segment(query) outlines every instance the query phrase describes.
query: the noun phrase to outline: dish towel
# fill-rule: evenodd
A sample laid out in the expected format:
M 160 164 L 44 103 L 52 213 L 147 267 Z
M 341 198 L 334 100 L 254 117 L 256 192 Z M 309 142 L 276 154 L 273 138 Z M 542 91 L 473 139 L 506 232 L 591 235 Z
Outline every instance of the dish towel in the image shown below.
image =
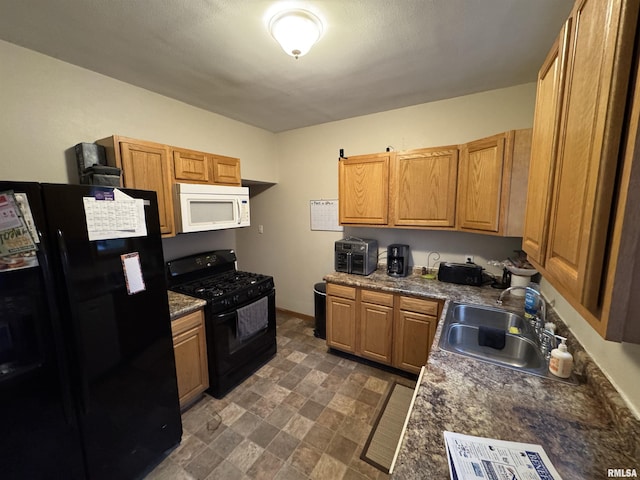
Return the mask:
M 237 313 L 236 338 L 241 341 L 246 339 L 256 333 L 267 328 L 268 324 L 268 297 L 263 297 L 263 298 L 244 307 L 238 308 Z

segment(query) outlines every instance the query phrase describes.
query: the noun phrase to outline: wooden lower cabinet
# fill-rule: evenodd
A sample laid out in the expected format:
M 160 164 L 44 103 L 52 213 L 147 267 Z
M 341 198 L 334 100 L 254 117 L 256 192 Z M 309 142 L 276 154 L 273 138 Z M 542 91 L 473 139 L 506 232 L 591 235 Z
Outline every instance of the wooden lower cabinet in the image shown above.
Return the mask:
M 181 408 L 186 407 L 199 397 L 209 386 L 209 380 L 204 319 L 204 314 L 201 309 L 183 316 L 172 321 L 172 330 L 179 399 Z
M 380 363 L 414 373 L 418 373 L 427 360 L 442 306 L 442 301 L 411 297 L 385 292 L 327 283 L 327 345 L 331 348 L 346 352 Z
M 400 369 L 414 373 L 419 373 L 422 366 L 427 363 L 430 348 L 433 341 L 441 308 L 439 302 L 431 300 L 426 300 L 409 297 L 399 297 L 395 318 L 394 345 L 394 353 L 393 366 Z
M 329 347 L 350 353 L 356 353 L 356 288 L 332 284 L 327 284 L 327 291 L 326 325 L 327 333 L 327 343 Z
M 393 314 L 394 295 L 387 293 L 368 290 L 361 290 L 360 313 L 359 336 L 360 343 L 357 351 L 362 357 L 388 365 L 392 365 L 392 350 Z

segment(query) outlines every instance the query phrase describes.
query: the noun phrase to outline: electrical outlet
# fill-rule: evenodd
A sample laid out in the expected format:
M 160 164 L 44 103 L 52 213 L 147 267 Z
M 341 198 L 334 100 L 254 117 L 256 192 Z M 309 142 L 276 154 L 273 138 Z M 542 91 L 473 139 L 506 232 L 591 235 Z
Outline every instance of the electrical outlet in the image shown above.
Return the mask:
M 259 225 L 258 228 L 258 232 L 259 234 L 263 234 L 264 233 L 264 229 L 263 225 Z
M 474 256 L 470 254 L 466 254 L 465 257 L 465 262 L 468 263 L 474 263 Z

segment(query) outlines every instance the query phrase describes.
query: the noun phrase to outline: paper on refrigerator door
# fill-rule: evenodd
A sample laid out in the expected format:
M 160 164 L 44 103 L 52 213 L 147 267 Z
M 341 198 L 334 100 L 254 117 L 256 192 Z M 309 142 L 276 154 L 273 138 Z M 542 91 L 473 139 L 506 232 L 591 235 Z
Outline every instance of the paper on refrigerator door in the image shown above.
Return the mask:
M 126 285 L 129 296 L 145 290 L 146 288 L 142 272 L 139 254 L 138 252 L 134 252 L 121 255 L 121 258 Z
M 98 191 L 94 197 L 83 197 L 88 236 L 90 241 L 145 236 L 147 235 L 146 222 L 143 199 L 134 199 L 116 188 L 111 191 Z

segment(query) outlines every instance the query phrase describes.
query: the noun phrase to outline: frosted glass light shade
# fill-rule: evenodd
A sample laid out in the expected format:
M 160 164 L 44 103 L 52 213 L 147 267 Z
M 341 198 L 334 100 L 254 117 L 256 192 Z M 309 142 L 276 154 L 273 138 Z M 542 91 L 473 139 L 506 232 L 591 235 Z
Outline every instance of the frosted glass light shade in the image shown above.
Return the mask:
M 282 11 L 271 18 L 269 25 L 270 33 L 287 54 L 297 58 L 306 54 L 310 49 L 318 40 L 322 32 L 322 23 L 315 15 L 308 11 L 299 9 Z

